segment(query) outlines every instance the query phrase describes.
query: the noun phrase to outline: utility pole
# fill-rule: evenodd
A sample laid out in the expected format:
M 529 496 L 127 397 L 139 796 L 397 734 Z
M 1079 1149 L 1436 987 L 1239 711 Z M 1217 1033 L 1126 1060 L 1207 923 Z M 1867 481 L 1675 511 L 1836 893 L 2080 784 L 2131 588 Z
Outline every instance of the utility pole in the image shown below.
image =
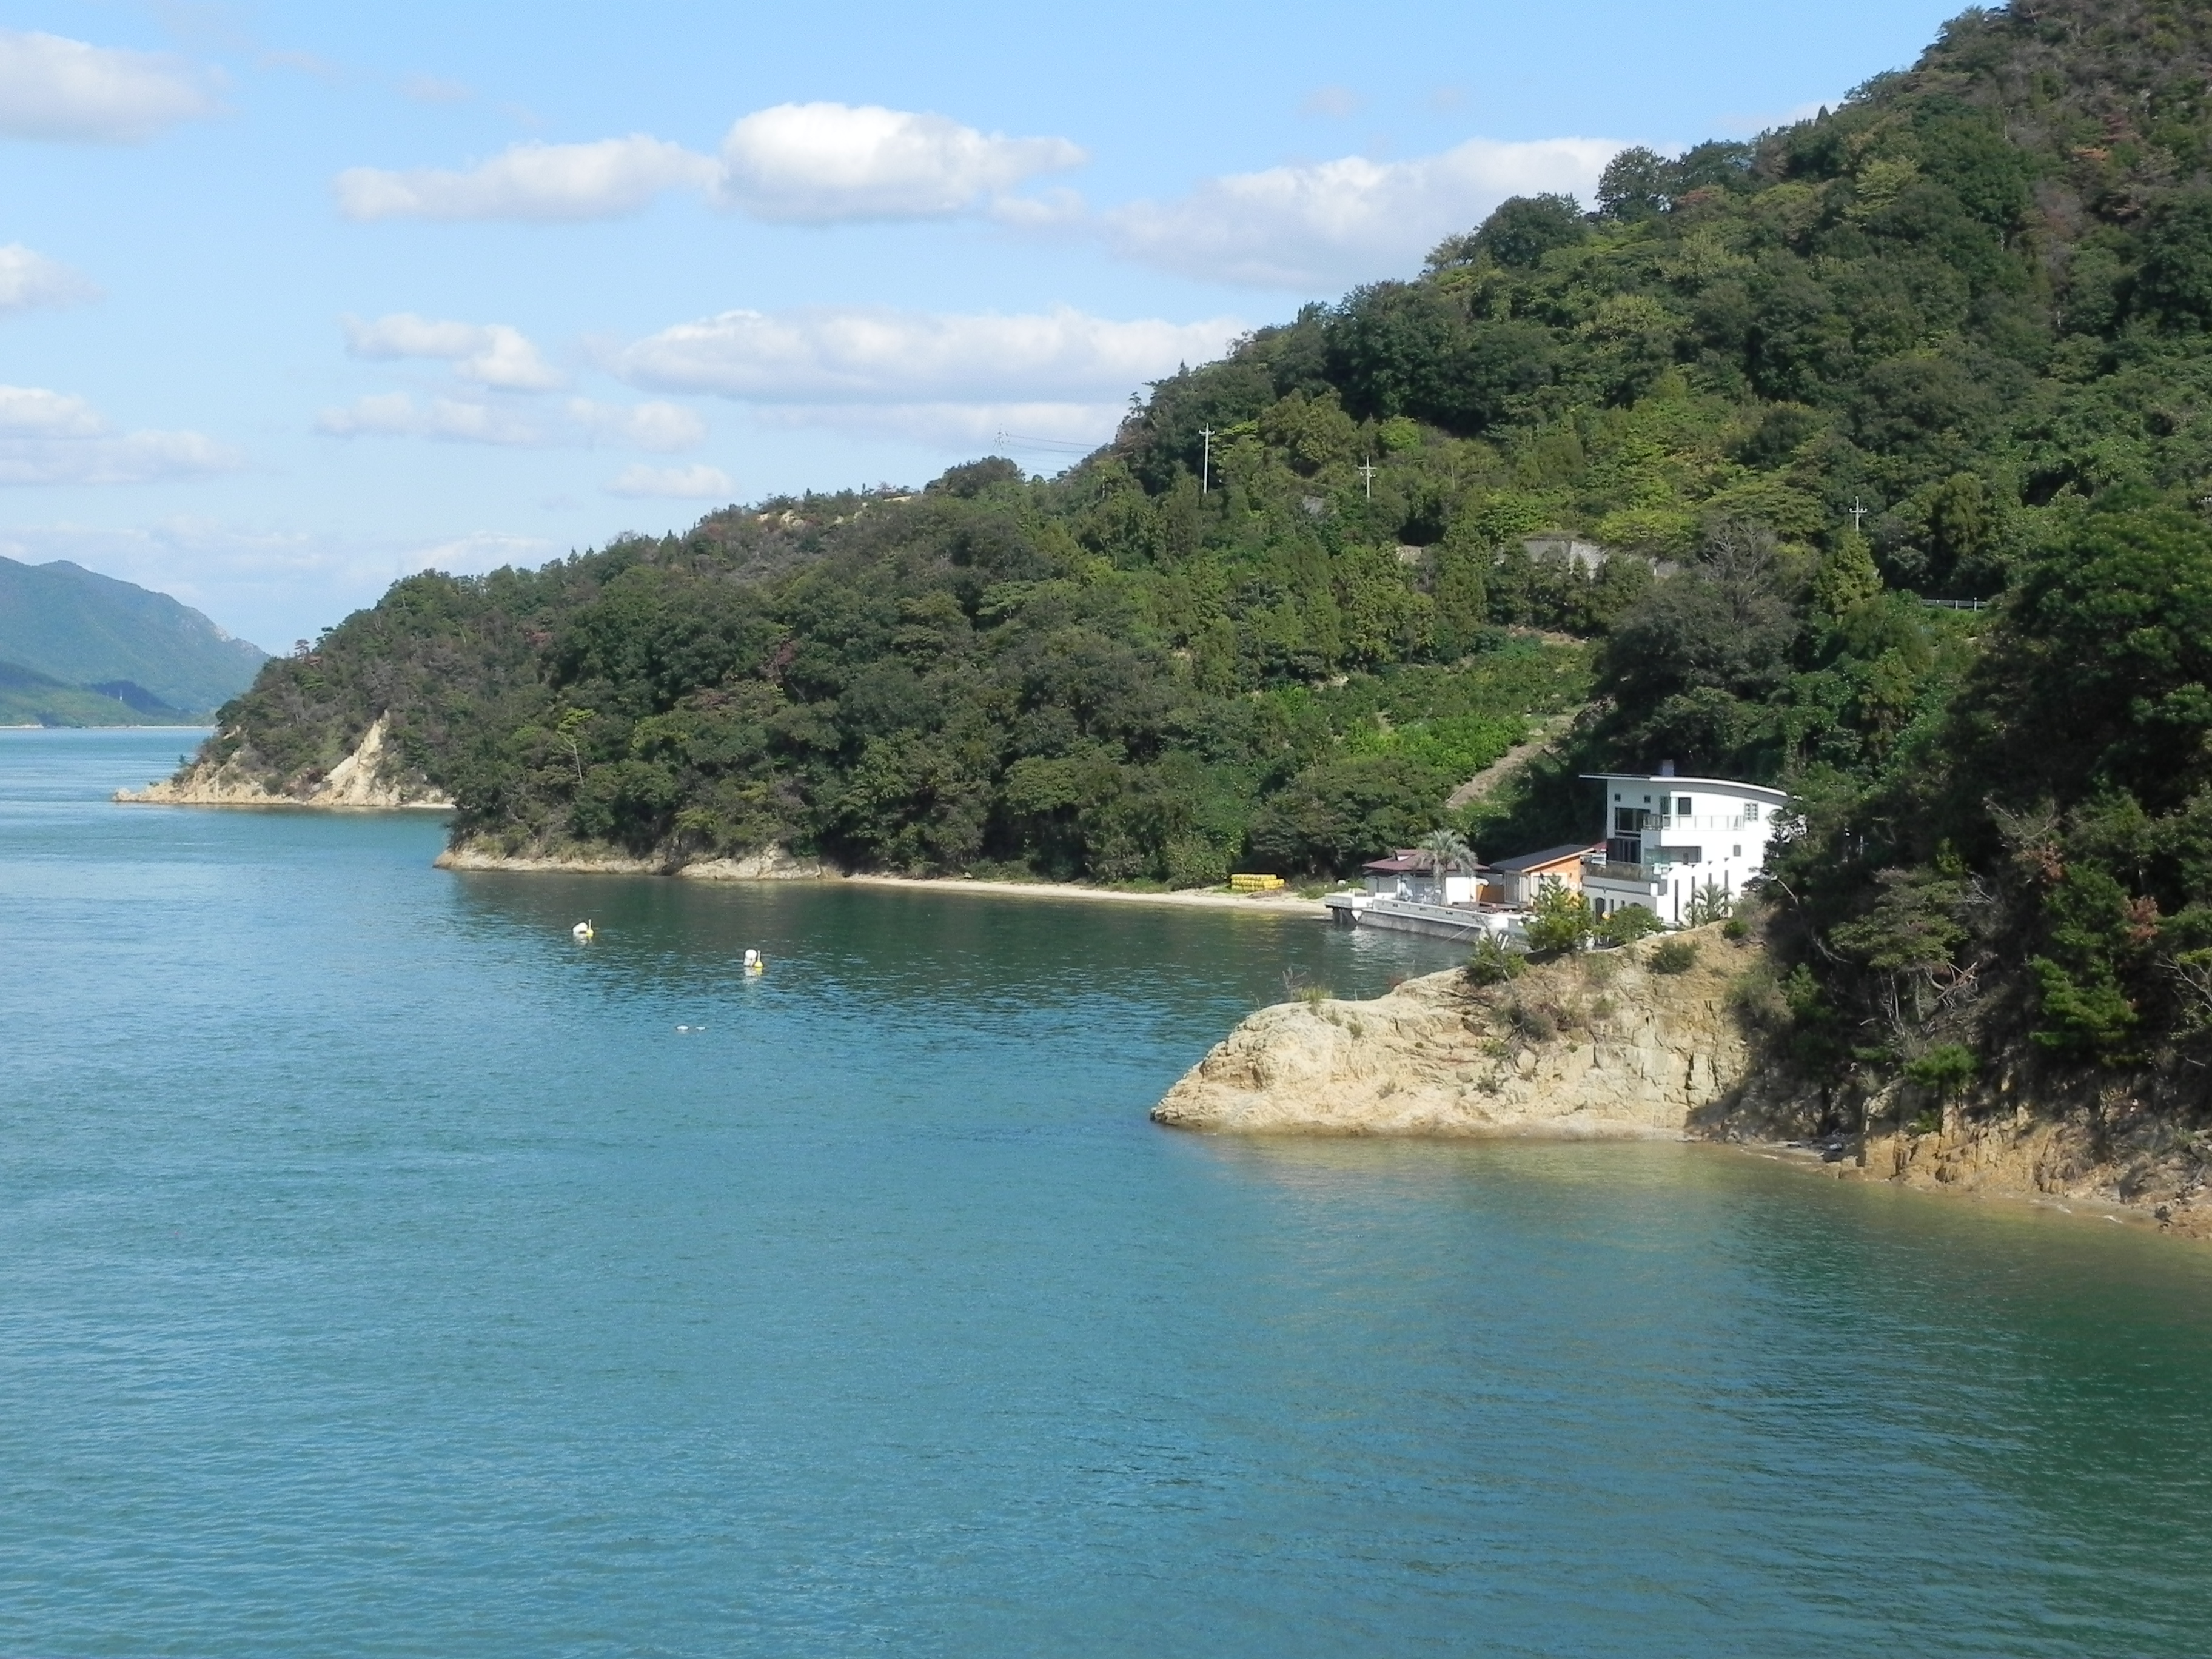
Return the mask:
M 1855 497 L 1853 507 L 1850 511 L 1853 520 L 1854 533 L 1862 532 L 1863 520 L 1869 510 L 1863 507 L 1858 498 Z
M 1363 477 L 1365 487 L 1365 498 L 1371 502 L 1372 494 L 1372 477 L 1378 470 L 1370 460 L 1357 470 Z
M 1201 428 L 1202 445 L 1201 483 L 1202 494 L 1210 493 L 1210 441 L 1214 433 L 1210 427 Z

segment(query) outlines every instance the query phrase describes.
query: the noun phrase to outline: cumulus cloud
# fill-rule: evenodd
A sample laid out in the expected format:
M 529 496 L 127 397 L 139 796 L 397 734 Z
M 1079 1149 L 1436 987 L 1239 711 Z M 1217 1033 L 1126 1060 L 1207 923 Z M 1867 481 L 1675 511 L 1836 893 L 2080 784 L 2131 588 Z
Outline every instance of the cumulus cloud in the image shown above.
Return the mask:
M 196 432 L 145 430 L 118 434 L 86 398 L 40 388 L 0 386 L 0 485 L 137 483 L 232 470 L 243 463 L 235 452 Z
M 540 447 L 550 441 L 544 424 L 520 411 L 477 401 L 439 397 L 420 404 L 406 392 L 365 395 L 347 407 L 326 409 L 319 415 L 314 427 L 324 434 L 343 437 L 406 436 L 518 447 Z
M 817 223 L 854 220 L 943 217 L 1007 204 L 1018 214 L 1022 199 L 1006 194 L 1030 178 L 1083 164 L 1086 153 L 1066 139 L 986 133 L 940 115 L 834 103 L 784 104 L 750 113 L 731 126 L 718 160 L 643 133 L 580 144 L 520 143 L 467 170 L 355 167 L 340 173 L 333 184 L 342 213 L 359 222 L 386 219 L 574 221 L 605 218 L 636 211 L 668 189 L 700 189 L 717 204 L 763 220 Z
M 591 434 L 597 441 L 622 447 L 666 453 L 693 447 L 707 437 L 706 423 L 693 410 L 657 399 L 633 405 L 611 405 L 584 398 L 568 399 L 565 411 L 577 430 Z
M 732 127 L 723 143 L 716 198 L 762 219 L 813 222 L 862 219 L 943 217 L 963 212 L 1034 176 L 1079 166 L 1088 158 L 1081 149 L 1066 139 L 987 134 L 940 115 L 826 102 L 779 105 L 746 115 Z
M 1125 257 L 1199 278 L 1313 292 L 1328 291 L 1413 264 L 1446 235 L 1471 228 L 1506 197 L 1551 190 L 1588 194 L 1622 141 L 1568 137 L 1517 143 L 1474 139 L 1438 155 L 1396 162 L 1352 157 L 1214 178 L 1174 202 L 1137 202 L 1104 215 L 1109 241 Z
M 610 493 L 623 496 L 729 501 L 734 497 L 734 487 L 729 476 L 722 469 L 702 464 L 680 467 L 655 467 L 641 465 L 630 465 L 605 486 Z
M 614 406 L 577 397 L 551 407 L 513 404 L 488 399 L 440 397 L 420 401 L 406 392 L 364 395 L 348 406 L 323 410 L 315 421 L 315 430 L 337 437 L 409 437 L 516 447 L 593 447 L 598 445 L 665 452 L 690 447 L 706 436 L 705 424 L 695 412 L 662 401 Z
M 101 47 L 52 34 L 0 29 L 0 132 L 15 137 L 100 143 L 141 142 L 173 124 L 214 112 L 213 77 L 172 57 Z
M 83 398 L 40 388 L 0 386 L 0 437 L 44 439 L 97 437 L 106 433 L 106 424 L 91 404 Z
M 396 313 L 366 321 L 349 316 L 340 319 L 350 356 L 374 360 L 424 358 L 450 361 L 458 377 L 481 386 L 510 391 L 538 392 L 555 389 L 563 379 L 543 360 L 537 347 L 513 326 L 427 319 L 411 313 Z
M 1182 325 L 1158 319 L 1113 321 L 1063 307 L 1030 315 L 923 313 L 878 307 L 823 307 L 769 313 L 740 309 L 670 328 L 608 355 L 607 368 L 632 384 L 653 390 L 708 393 L 764 403 L 969 404 L 1005 402 L 1073 402 L 1124 398 L 1140 383 L 1173 371 L 1178 363 L 1211 359 L 1246 327 L 1230 317 Z
M 356 221 L 411 218 L 447 221 L 491 220 L 569 222 L 607 218 L 639 210 L 664 190 L 681 186 L 708 187 L 717 175 L 715 163 L 680 146 L 640 133 L 624 137 L 572 144 L 520 143 L 469 170 L 350 168 L 338 174 L 334 185 L 341 213 Z
M 898 440 L 937 450 L 973 454 L 988 451 L 1032 461 L 1042 470 L 1054 470 L 1110 441 L 1128 408 L 1125 399 L 1090 402 L 847 404 L 763 405 L 754 415 L 762 425 L 776 428 L 827 428 L 849 434 Z
M 54 307 L 82 303 L 99 297 L 100 289 L 82 273 L 20 244 L 0 245 L 0 316 L 40 307 Z

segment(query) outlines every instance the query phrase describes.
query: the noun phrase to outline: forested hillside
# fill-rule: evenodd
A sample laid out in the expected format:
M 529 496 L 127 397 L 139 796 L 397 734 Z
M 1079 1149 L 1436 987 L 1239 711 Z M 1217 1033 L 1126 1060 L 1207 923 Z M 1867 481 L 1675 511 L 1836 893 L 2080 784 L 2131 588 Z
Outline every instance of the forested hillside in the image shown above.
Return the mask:
M 172 597 L 94 573 L 64 560 L 33 566 L 0 557 L 0 660 L 31 672 L 33 681 L 15 684 L 16 692 L 42 680 L 90 692 L 88 696 L 56 702 L 48 684 L 40 708 L 70 723 L 151 716 L 164 721 L 183 710 L 204 714 L 251 684 L 266 654 L 252 644 L 230 637 L 206 617 Z M 128 693 L 109 689 L 128 684 Z M 118 706 L 103 711 L 101 700 Z
M 1912 1067 L 1954 1091 L 2011 1043 L 2070 1064 L 2182 1066 L 2212 1012 L 2212 7 L 2044 0 L 1961 15 L 1917 66 L 1759 141 L 1616 157 L 1595 203 L 1519 198 L 1436 250 L 1424 272 L 1364 288 L 1153 386 L 1110 447 L 1050 482 L 994 459 L 956 470 L 918 494 L 813 496 L 714 514 L 683 538 L 626 542 L 534 572 L 410 579 L 226 708 L 216 750 L 288 784 L 326 767 L 384 710 L 410 759 L 461 802 L 456 833 L 519 848 L 575 841 L 708 855 L 785 841 L 851 864 L 1196 883 L 1237 866 L 1331 873 L 1436 825 L 1451 785 L 1512 743 L 1531 714 L 1592 702 L 1561 755 L 1462 823 L 1491 854 L 1594 830 L 1577 769 L 1659 762 L 1785 784 L 1807 811 L 1775 890 L 1777 933 L 1801 964 L 1763 1012 L 1810 1067 Z

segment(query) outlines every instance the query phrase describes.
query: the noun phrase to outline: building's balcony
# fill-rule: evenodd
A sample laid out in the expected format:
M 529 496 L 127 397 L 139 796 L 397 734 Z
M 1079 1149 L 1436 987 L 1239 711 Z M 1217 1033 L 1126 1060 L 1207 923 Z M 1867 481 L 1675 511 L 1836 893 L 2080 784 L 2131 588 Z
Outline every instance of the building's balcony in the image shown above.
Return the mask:
M 1583 860 L 1583 872 L 1585 883 L 1594 880 L 1626 885 L 1655 886 L 1668 879 L 1670 872 L 1667 867 L 1656 865 L 1618 862 L 1594 856 Z

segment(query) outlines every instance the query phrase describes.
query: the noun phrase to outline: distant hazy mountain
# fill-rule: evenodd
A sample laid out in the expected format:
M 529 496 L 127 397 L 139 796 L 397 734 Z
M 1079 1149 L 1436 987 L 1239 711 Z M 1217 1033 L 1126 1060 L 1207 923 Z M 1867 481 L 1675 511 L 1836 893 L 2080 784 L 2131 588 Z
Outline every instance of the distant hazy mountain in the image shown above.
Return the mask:
M 169 596 L 94 573 L 64 560 L 34 567 L 0 557 L 0 659 L 70 687 L 93 688 L 143 716 L 157 711 L 141 705 L 146 695 L 173 709 L 210 711 L 249 686 L 267 653 L 250 643 L 230 636 L 204 615 Z M 137 697 L 117 696 L 113 688 L 125 683 Z
M 143 687 L 126 679 L 93 685 L 71 685 L 17 664 L 0 660 L 0 726 L 84 726 L 197 724 L 204 716 L 173 708 Z

